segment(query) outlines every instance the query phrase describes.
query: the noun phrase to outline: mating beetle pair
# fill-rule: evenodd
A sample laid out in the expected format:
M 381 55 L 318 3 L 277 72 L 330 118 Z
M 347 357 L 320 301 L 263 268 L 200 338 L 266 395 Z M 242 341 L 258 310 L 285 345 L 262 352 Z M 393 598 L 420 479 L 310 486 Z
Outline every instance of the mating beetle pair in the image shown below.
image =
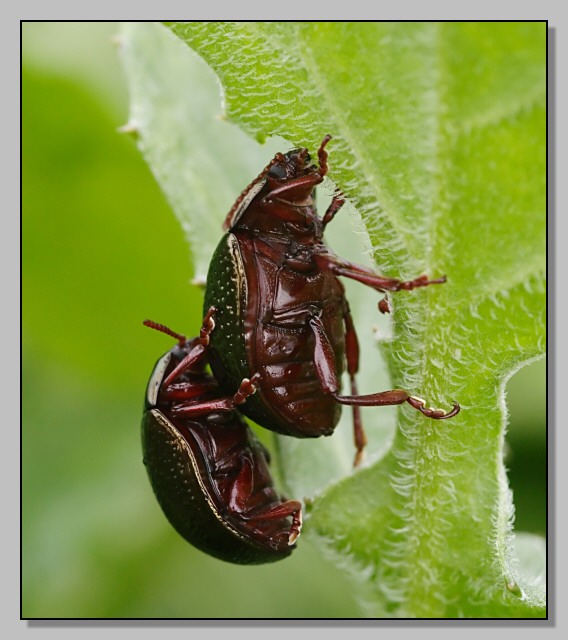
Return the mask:
M 322 218 L 317 215 L 313 192 L 328 172 L 326 146 L 331 137 L 326 135 L 318 151 L 318 165 L 311 164 L 307 148 L 276 155 L 256 179 L 241 193 L 224 222 L 228 231 L 216 249 L 210 265 L 205 296 L 205 319 L 200 338 L 190 343 L 177 336 L 181 344 L 159 362 L 148 387 L 144 445 L 148 469 L 157 497 L 171 522 L 188 541 L 218 557 L 239 562 L 268 561 L 275 556 L 266 553 L 266 522 L 274 528 L 268 534 L 268 546 L 284 557 L 291 551 L 288 543 L 299 535 L 302 513 L 298 502 L 277 500 L 265 466 L 258 474 L 272 491 L 266 501 L 257 500 L 255 512 L 240 511 L 239 545 L 225 541 L 206 543 L 194 533 L 206 505 L 224 534 L 235 536 L 233 497 L 240 492 L 249 495 L 250 480 L 240 481 L 247 474 L 254 478 L 254 471 L 239 462 L 245 449 L 254 459 L 262 459 L 258 445 L 234 409 L 238 405 L 240 411 L 271 431 L 302 438 L 332 434 L 338 422 L 342 404 L 352 406 L 356 450 L 355 465 L 359 464 L 366 442 L 359 407 L 408 403 L 428 417 L 441 420 L 455 416 L 460 408 L 456 403 L 450 412 L 426 408 L 424 401 L 400 389 L 358 396 L 356 383 L 359 355 L 357 336 L 339 276 L 349 277 L 382 293 L 412 289 L 445 282 L 445 277 L 430 281 L 425 275 L 408 282 L 379 276 L 371 270 L 339 259 L 323 242 L 324 229 L 345 202 L 337 193 Z M 227 462 L 214 443 L 224 438 L 222 426 L 208 433 L 204 425 L 217 423 L 220 409 L 230 414 L 226 421 L 241 435 L 233 442 L 233 467 L 242 469 L 231 489 L 219 492 L 219 504 L 204 491 L 196 498 L 196 487 L 218 490 L 213 471 Z M 189 442 L 179 424 L 196 415 L 202 415 L 199 427 L 183 425 L 200 444 L 201 466 L 196 464 L 193 444 L 179 446 L 180 436 Z M 203 368 L 206 357 L 214 376 L 206 390 L 192 377 L 195 364 Z M 185 475 L 170 472 L 159 456 L 185 463 Z M 341 395 L 341 379 L 346 363 L 351 385 L 351 395 Z M 178 375 L 186 386 L 185 394 L 176 395 Z M 378 305 L 382 313 L 389 310 L 385 297 Z M 209 437 L 212 444 L 208 453 L 203 444 Z M 165 413 L 159 413 L 162 401 L 166 402 Z M 184 499 L 185 485 L 193 485 Z M 173 407 L 168 404 L 173 397 L 179 403 Z M 160 443 L 149 448 L 156 436 Z M 168 433 L 157 437 L 153 431 Z M 235 559 L 242 552 L 244 560 Z

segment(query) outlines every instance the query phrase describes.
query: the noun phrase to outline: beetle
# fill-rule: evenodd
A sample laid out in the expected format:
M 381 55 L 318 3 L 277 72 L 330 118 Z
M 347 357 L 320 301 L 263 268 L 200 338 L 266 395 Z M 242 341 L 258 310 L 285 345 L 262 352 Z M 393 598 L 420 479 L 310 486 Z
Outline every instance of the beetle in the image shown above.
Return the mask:
M 448 412 L 426 407 L 425 401 L 400 389 L 359 396 L 355 377 L 358 369 L 359 347 L 344 288 L 337 276 L 351 278 L 382 293 L 413 289 L 446 282 L 445 276 L 431 281 L 425 274 L 408 282 L 381 276 L 369 269 L 343 260 L 333 253 L 323 241 L 324 230 L 345 202 L 342 193 L 336 192 L 325 214 L 320 218 L 315 206 L 314 193 L 328 171 L 326 146 L 332 136 L 326 135 L 318 150 L 318 165 L 312 164 L 307 148 L 295 149 L 285 154 L 277 153 L 256 179 L 242 192 L 227 215 L 224 225 L 226 232 L 215 250 L 208 272 L 204 307 L 215 306 L 217 327 L 211 341 L 209 359 L 212 371 L 225 393 L 234 392 L 240 380 L 254 372 L 258 375 L 258 392 L 239 409 L 259 424 L 278 433 L 299 437 L 318 437 L 332 434 L 340 416 L 341 405 L 352 405 L 356 452 L 355 465 L 360 463 L 366 441 L 358 407 L 394 405 L 406 402 L 429 418 L 444 419 L 454 417 L 460 410 L 458 403 Z M 340 395 L 342 374 L 346 365 L 350 380 L 351 396 Z M 380 312 L 389 312 L 386 298 L 379 303 Z
M 147 320 L 144 324 L 177 339 L 177 344 L 158 360 L 148 383 L 142 427 L 142 441 L 144 460 L 153 490 L 164 513 L 175 529 L 191 544 L 216 558 L 239 564 L 257 564 L 277 561 L 290 555 L 300 534 L 302 522 L 301 502 L 283 499 L 276 493 L 269 471 L 270 456 L 236 410 L 256 390 L 255 378 L 242 380 L 236 393 L 230 396 L 223 396 L 215 379 L 206 372 L 206 352 L 214 326 L 214 307 L 205 314 L 199 337 L 190 340 L 160 324 Z

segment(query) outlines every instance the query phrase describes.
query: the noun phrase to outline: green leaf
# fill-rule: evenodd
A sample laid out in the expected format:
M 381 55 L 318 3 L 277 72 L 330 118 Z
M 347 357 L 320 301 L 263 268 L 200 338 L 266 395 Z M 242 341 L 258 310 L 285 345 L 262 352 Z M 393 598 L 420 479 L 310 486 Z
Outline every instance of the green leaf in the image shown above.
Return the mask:
M 325 134 L 330 133 L 330 176 L 361 217 L 340 212 L 327 239 L 337 252 L 361 263 L 367 246 L 377 270 L 394 277 L 448 274 L 448 284 L 394 296 L 392 319 L 379 318 L 375 296 L 361 286 L 349 287 L 348 294 L 362 343 L 361 392 L 402 387 L 442 408 L 458 400 L 463 412 L 448 422 L 431 422 L 409 407 L 367 410 L 363 416 L 370 441 L 366 465 L 353 473 L 348 411 L 333 437 L 309 442 L 278 438 L 279 460 L 290 495 L 311 498 L 305 532 L 356 579 L 366 615 L 416 617 L 544 617 L 545 608 L 544 580 L 535 578 L 534 565 L 543 565 L 543 544 L 519 545 L 518 558 L 513 551 L 513 505 L 502 458 L 506 422 L 504 383 L 521 366 L 545 353 L 545 23 L 168 23 L 180 41 L 155 24 L 126 24 L 123 49 L 132 98 L 131 121 L 139 133 L 142 149 L 188 234 L 198 273 L 205 273 L 208 258 L 220 237 L 220 225 L 233 200 L 276 152 L 299 144 L 315 150 Z M 220 109 L 212 76 L 181 40 L 200 54 L 221 80 L 226 118 L 242 129 L 215 119 Z M 377 334 L 390 378 L 371 347 Z M 269 142 L 263 149 L 241 132 Z

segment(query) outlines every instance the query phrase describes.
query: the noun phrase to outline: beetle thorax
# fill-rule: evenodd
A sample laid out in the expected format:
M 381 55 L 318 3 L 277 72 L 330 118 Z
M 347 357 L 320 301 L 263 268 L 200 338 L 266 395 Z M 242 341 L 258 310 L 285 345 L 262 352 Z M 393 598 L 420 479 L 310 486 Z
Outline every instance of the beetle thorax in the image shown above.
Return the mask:
M 302 204 L 287 202 L 276 199 L 256 206 L 254 202 L 241 216 L 238 222 L 231 230 L 247 230 L 255 234 L 280 235 L 290 238 L 301 244 L 312 244 L 321 242 L 323 237 L 323 229 L 321 221 L 316 210 L 311 194 Z

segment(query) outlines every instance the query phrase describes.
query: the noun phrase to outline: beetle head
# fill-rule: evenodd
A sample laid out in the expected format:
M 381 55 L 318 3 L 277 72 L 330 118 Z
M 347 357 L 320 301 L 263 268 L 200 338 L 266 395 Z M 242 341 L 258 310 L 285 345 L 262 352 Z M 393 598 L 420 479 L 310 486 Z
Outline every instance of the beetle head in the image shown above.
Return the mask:
M 267 178 L 279 181 L 288 181 L 308 175 L 318 174 L 322 178 L 327 174 L 328 170 L 327 161 L 328 155 L 325 148 L 332 136 L 326 135 L 323 139 L 317 152 L 318 160 L 318 166 L 311 164 L 311 158 L 307 148 L 301 148 L 295 149 L 285 154 L 277 154 L 268 169 L 267 174 Z
M 306 228 L 311 229 L 317 224 L 317 214 L 315 210 L 313 198 L 316 185 L 320 184 L 328 171 L 326 146 L 332 136 L 326 135 L 317 151 L 318 165 L 313 164 L 307 148 L 297 148 L 284 154 L 278 153 L 251 184 L 241 193 L 226 217 L 223 227 L 226 231 L 240 223 L 247 226 L 259 223 L 258 214 L 261 209 L 264 218 L 267 205 L 272 207 L 272 218 L 269 223 L 261 218 L 260 225 L 270 224 L 271 230 L 276 230 L 277 218 L 291 230 L 290 225 L 297 224 L 300 233 L 305 234 Z M 252 212 L 252 217 L 247 214 L 252 203 L 256 201 L 256 210 Z M 273 210 L 275 206 L 280 208 L 280 213 Z M 320 235 L 321 228 L 315 234 Z
M 300 177 L 318 172 L 318 168 L 314 165 L 310 164 L 311 158 L 307 148 L 299 148 L 282 155 L 276 156 L 274 162 L 268 171 L 267 177 L 276 181 L 281 182 L 292 180 Z

